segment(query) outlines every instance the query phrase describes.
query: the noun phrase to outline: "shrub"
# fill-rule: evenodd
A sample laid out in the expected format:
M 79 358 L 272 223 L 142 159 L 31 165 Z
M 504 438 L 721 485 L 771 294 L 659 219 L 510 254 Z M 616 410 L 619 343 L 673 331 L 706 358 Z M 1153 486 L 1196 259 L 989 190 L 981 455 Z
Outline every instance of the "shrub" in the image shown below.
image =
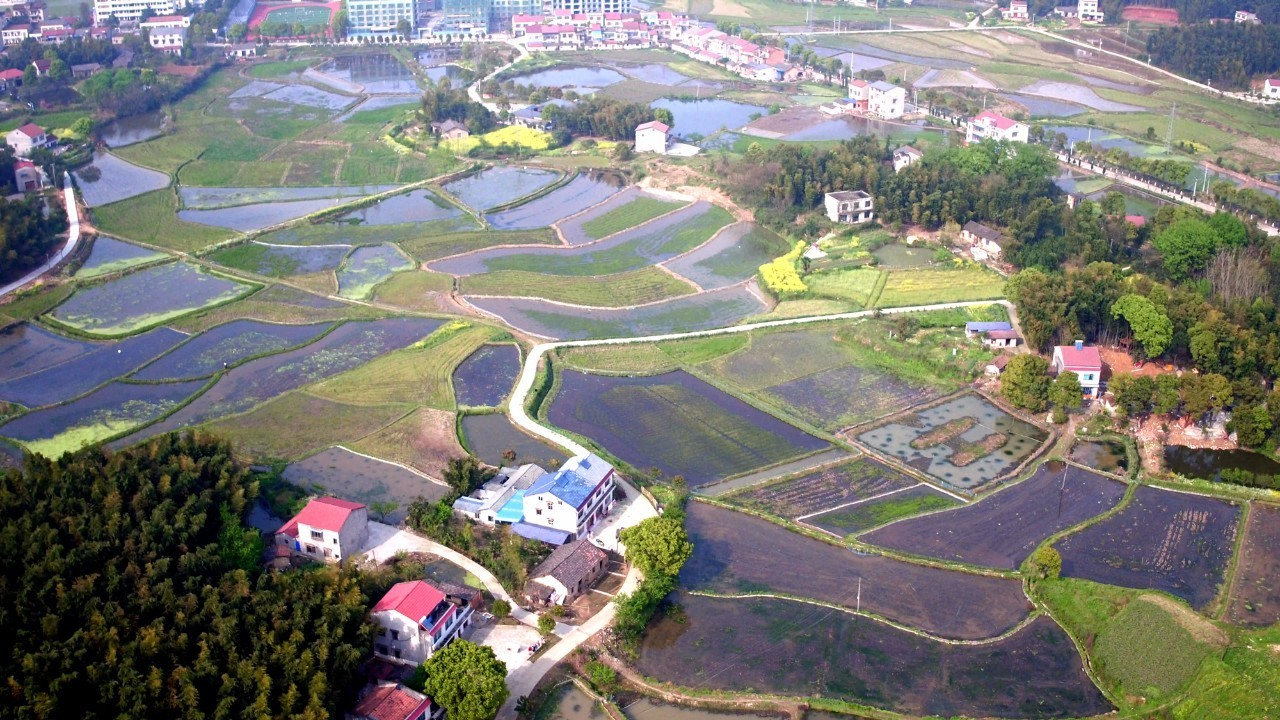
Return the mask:
M 599 661 L 589 661 L 584 666 L 584 670 L 591 685 L 601 694 L 610 695 L 616 691 L 618 684 L 617 672 L 612 668 Z
M 792 296 L 801 294 L 807 291 L 808 287 L 801 279 L 796 267 L 797 262 L 806 249 L 806 244 L 798 241 L 795 248 L 786 254 L 770 262 L 760 266 L 759 270 L 762 282 L 766 288 L 777 297 Z
M 495 601 L 491 604 L 490 611 L 496 618 L 501 619 L 508 617 L 511 613 L 511 607 L 509 602 L 500 599 Z
M 554 632 L 556 624 L 555 618 L 550 613 L 544 613 L 538 617 L 538 629 L 543 636 L 548 636 Z
M 1035 577 L 1041 579 L 1055 579 L 1059 576 L 1062 566 L 1062 559 L 1060 553 L 1051 546 L 1043 546 L 1035 551 L 1030 557 L 1028 563 L 1029 568 Z

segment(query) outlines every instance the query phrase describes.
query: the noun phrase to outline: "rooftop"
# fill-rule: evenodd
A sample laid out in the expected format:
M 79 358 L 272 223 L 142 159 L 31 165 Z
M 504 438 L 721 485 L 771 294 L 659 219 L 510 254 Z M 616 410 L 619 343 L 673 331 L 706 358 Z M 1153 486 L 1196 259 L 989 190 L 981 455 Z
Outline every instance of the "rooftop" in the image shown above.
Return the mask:
M 571 588 L 588 576 L 592 567 L 607 559 L 605 552 L 586 541 L 580 540 L 557 547 L 530 575 L 531 579 L 546 576 L 553 577 L 567 587 Z
M 374 689 L 354 708 L 353 715 L 360 718 L 368 718 L 372 720 L 415 720 L 430 709 L 431 701 L 426 696 L 398 684 L 384 684 Z
M 421 625 L 437 606 L 447 598 L 443 592 L 425 581 L 418 580 L 398 583 L 392 587 L 372 609 L 371 613 L 386 612 L 396 612 Z
M 1011 323 L 1003 321 L 991 321 L 987 322 L 981 321 L 972 321 L 966 323 L 965 328 L 967 332 L 989 332 L 995 330 L 1012 330 Z
M 671 127 L 657 120 L 653 120 L 637 126 L 636 131 L 637 132 L 644 130 L 656 130 L 663 133 L 668 133 Z
M 854 191 L 840 191 L 827 193 L 827 196 L 839 201 L 845 201 L 865 199 L 872 197 L 867 192 L 860 190 Z
M 529 487 L 526 494 L 530 496 L 549 493 L 571 506 L 580 509 L 595 489 L 613 470 L 612 465 L 592 454 L 584 456 L 576 456 L 570 459 L 556 472 L 542 476 Z
M 27 123 L 17 128 L 17 131 L 33 139 L 41 135 L 45 134 L 45 130 L 39 126 L 32 123 Z
M 1056 346 L 1054 355 L 1061 355 L 1065 369 L 1076 370 L 1101 370 L 1102 363 L 1098 348 L 1094 346 L 1083 346 L 1078 348 L 1074 346 Z
M 995 229 L 975 221 L 969 221 L 964 225 L 963 230 L 971 234 L 979 237 L 985 240 L 996 240 L 1002 237 L 1001 233 Z
M 304 509 L 287 522 L 278 532 L 296 535 L 296 525 L 301 524 L 333 532 L 339 532 L 353 511 L 366 508 L 364 504 L 331 497 L 321 497 L 310 500 Z
M 1019 123 L 1012 119 L 991 111 L 984 111 L 974 118 L 974 122 L 980 122 L 985 121 L 989 124 L 1002 130 L 1008 130 Z

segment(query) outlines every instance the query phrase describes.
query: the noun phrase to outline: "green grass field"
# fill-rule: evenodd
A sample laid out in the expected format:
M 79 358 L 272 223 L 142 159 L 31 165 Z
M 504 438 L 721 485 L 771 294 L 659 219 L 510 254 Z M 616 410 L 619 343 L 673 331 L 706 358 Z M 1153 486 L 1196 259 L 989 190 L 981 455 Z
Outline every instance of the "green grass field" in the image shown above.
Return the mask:
M 259 461 L 278 459 L 299 459 L 335 443 L 353 441 L 375 432 L 405 415 L 410 409 L 402 405 L 364 405 L 337 403 L 298 390 L 272 400 L 245 414 L 212 423 L 206 427 L 234 443 L 238 454 Z
M 994 272 L 981 268 L 966 267 L 962 269 L 936 270 L 932 269 L 898 270 L 889 272 L 884 288 L 874 303 L 876 307 L 894 307 L 1003 298 L 1004 279 Z
M 423 262 L 497 245 L 525 245 L 530 244 L 549 245 L 558 244 L 553 231 L 547 228 L 525 231 L 482 231 L 452 232 L 435 235 L 422 235 L 414 238 L 398 241 L 401 248 L 414 258 Z
M 695 288 L 654 266 L 622 273 L 590 277 L 572 277 L 511 270 L 468 276 L 461 279 L 461 292 L 468 295 L 509 295 L 528 296 L 572 304 L 599 307 L 620 307 L 657 301 L 692 294 Z
M 1170 695 L 1185 686 L 1196 674 L 1200 664 L 1212 650 L 1207 643 L 1199 642 L 1181 626 L 1170 612 L 1154 603 L 1140 600 L 1131 603 L 1112 619 L 1095 640 L 1094 650 L 1100 670 L 1113 678 L 1124 692 L 1156 699 Z
M 571 348 L 561 350 L 558 355 L 566 367 L 603 373 L 656 374 L 683 367 L 688 368 L 740 350 L 748 345 L 749 333 L 734 334 L 654 343 L 637 343 L 624 345 Z
M 682 207 L 685 203 L 642 196 L 584 223 L 581 227 L 587 236 L 593 239 L 599 239 L 637 226 L 654 218 Z
M 455 368 L 481 345 L 494 337 L 495 329 L 487 326 L 469 326 L 460 328 L 445 326 L 418 345 L 385 355 L 367 364 L 314 386 L 311 391 L 315 394 L 337 402 L 360 404 L 406 404 L 448 410 L 455 409 L 455 403 L 451 377 Z
M 812 296 L 852 301 L 863 307 L 870 305 L 877 287 L 883 283 L 885 272 L 874 268 L 847 268 L 821 272 L 803 276 L 803 280 L 809 287 L 809 291 Z
M 268 12 L 263 21 L 265 22 L 299 24 L 309 27 L 321 25 L 328 27 L 330 20 L 330 13 L 329 8 L 309 6 L 302 6 L 298 7 L 285 7 L 274 9 Z
M 184 252 L 197 252 L 215 244 L 235 237 L 237 233 L 233 230 L 187 222 L 177 218 L 177 199 L 173 189 L 165 188 L 96 208 L 93 212 L 95 224 L 102 232 L 122 238 Z
M 403 308 L 427 310 L 437 309 L 439 305 L 430 298 L 429 293 L 447 293 L 452 288 L 453 280 L 450 276 L 428 271 L 399 272 L 375 288 L 374 301 Z

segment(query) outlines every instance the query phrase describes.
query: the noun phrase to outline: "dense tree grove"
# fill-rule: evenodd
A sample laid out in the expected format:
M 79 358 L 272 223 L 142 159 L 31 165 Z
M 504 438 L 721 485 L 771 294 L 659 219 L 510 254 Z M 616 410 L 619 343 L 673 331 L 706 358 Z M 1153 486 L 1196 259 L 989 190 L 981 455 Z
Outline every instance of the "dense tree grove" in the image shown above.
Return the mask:
M 258 488 L 232 460 L 230 446 L 199 434 L 163 436 L 141 447 L 116 454 L 93 448 L 54 461 L 32 456 L 25 471 L 0 475 L 0 618 L 0 672 L 6 679 L 6 692 L 0 695 L 0 716 L 15 718 L 333 718 L 352 697 L 347 693 L 372 639 L 357 573 L 335 569 L 261 574 L 251 559 L 256 532 L 245 530 L 240 521 Z
M 1214 87 L 1225 89 L 1245 89 L 1254 75 L 1273 73 L 1280 69 L 1280 26 L 1272 24 L 1257 25 L 1226 22 L 1211 24 L 1204 23 L 1161 28 L 1148 38 L 1148 51 L 1153 63 L 1202 82 L 1211 82 Z M 1234 10 L 1226 12 L 1225 17 L 1232 17 Z
M 496 126 L 496 119 L 492 113 L 482 105 L 471 101 L 464 87 L 454 89 L 447 78 L 443 78 L 424 92 L 420 110 L 422 119 L 428 122 L 438 122 L 453 120 L 465 124 L 471 133 L 476 134 L 487 132 Z
M 605 97 L 588 96 L 571 107 L 550 106 L 545 109 L 544 117 L 550 120 L 555 128 L 566 132 L 573 136 L 589 136 L 617 140 L 632 140 L 637 125 L 659 118 L 659 113 L 665 113 L 664 120 L 670 121 L 670 111 L 650 108 L 647 104 L 627 102 Z
M 39 265 L 47 256 L 56 244 L 58 234 L 67 230 L 65 210 L 58 204 L 51 205 L 48 218 L 44 216 L 42 197 L 33 195 L 18 201 L 0 200 L 0 280 L 12 278 Z

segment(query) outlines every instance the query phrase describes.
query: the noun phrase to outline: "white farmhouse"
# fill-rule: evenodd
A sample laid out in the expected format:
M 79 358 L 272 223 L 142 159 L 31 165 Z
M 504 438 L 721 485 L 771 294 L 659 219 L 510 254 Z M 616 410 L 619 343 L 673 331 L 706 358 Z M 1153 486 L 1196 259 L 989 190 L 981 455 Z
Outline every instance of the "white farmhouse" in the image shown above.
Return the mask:
M 50 147 L 56 141 L 52 136 L 48 135 L 44 129 L 37 125 L 31 123 L 27 123 L 6 134 L 6 143 L 13 149 L 15 154 L 21 158 L 28 158 L 33 149 Z
M 368 526 L 367 509 L 365 505 L 332 497 L 321 497 L 310 500 L 306 507 L 276 532 L 276 543 L 295 554 L 330 563 L 336 563 L 362 549 L 368 538 Z
M 480 593 L 473 588 L 419 580 L 396 583 L 374 607 L 369 616 L 377 626 L 374 644 L 374 655 L 389 661 L 412 665 L 421 664 L 470 627 L 474 612 L 481 600 Z
M 869 85 L 867 112 L 873 116 L 888 120 L 900 118 L 905 112 L 906 93 L 905 89 L 884 81 L 877 81 Z
M 503 467 L 493 478 L 469 495 L 458 498 L 453 504 L 454 511 L 467 518 L 489 526 L 519 522 L 523 516 L 523 493 L 537 480 L 547 473 L 544 469 L 534 464 L 525 464 L 517 468 Z
M 826 193 L 824 199 L 824 205 L 828 218 L 833 222 L 845 224 L 858 224 L 868 222 L 874 219 L 874 202 L 871 196 L 864 191 L 843 191 Z
M 587 537 L 593 528 L 608 515 L 613 506 L 614 468 L 601 458 L 591 454 L 570 458 L 558 471 L 542 476 L 525 491 L 523 498 L 523 521 L 512 528 L 517 534 L 558 544 Z
M 1029 126 L 991 111 L 984 111 L 967 122 L 966 143 L 978 142 L 984 139 L 1027 143 L 1029 139 Z
M 903 146 L 894 150 L 892 157 L 892 162 L 896 174 L 923 158 L 923 153 L 912 146 Z
M 1268 78 L 1264 81 L 1263 88 L 1263 96 L 1270 98 L 1280 98 L 1280 78 Z
M 150 31 L 148 35 L 150 46 L 167 54 L 180 55 L 187 39 L 187 27 L 165 27 Z
M 666 154 L 670 137 L 670 126 L 656 120 L 640 124 L 635 131 L 635 152 L 650 152 L 660 154 Z
M 1099 393 L 1103 366 L 1097 346 L 1084 347 L 1083 341 L 1076 340 L 1073 346 L 1055 346 L 1052 361 L 1052 369 L 1059 375 L 1065 372 L 1073 372 L 1077 375 L 1084 397 L 1096 398 Z

